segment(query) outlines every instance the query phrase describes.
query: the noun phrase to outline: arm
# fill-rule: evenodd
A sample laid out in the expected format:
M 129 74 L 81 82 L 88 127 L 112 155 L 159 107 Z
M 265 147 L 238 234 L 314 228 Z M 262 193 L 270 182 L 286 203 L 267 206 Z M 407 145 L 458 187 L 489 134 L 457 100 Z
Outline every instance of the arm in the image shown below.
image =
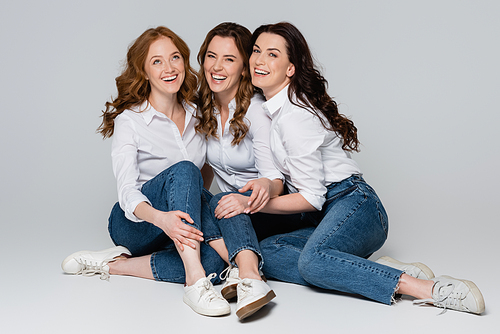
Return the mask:
M 180 218 L 192 221 L 187 214 L 178 211 L 172 212 L 164 212 L 154 209 L 146 196 L 140 191 L 141 185 L 139 181 L 140 171 L 137 161 L 138 142 L 139 141 L 134 122 L 129 116 L 123 114 L 115 119 L 115 132 L 113 136 L 112 149 L 112 156 L 113 170 L 117 181 L 118 195 L 120 205 L 124 212 L 127 219 L 136 222 L 146 221 L 162 229 L 176 244 L 183 243 L 193 248 L 194 244 L 185 238 L 190 238 L 194 240 L 201 238 L 201 232 L 183 223 Z M 178 248 L 183 249 L 182 245 Z
M 240 194 L 235 193 L 226 195 L 218 202 L 218 205 L 214 212 L 216 218 L 230 218 L 242 213 L 249 214 L 261 211 L 266 205 L 271 197 L 277 197 L 283 190 L 283 184 L 280 179 L 270 180 L 266 178 L 262 178 L 250 181 L 242 188 L 238 192 L 245 192 L 252 189 L 252 193 L 250 197 Z M 251 208 L 255 206 L 255 210 Z
M 270 180 L 266 178 L 261 178 L 254 180 L 250 181 L 243 187 L 238 191 L 243 193 L 252 189 L 252 193 L 248 200 L 247 206 L 249 207 L 244 210 L 244 213 L 255 213 L 261 211 L 265 207 L 269 200 L 278 196 L 283 193 L 283 183 L 281 179 Z
M 262 107 L 263 100 L 254 97 L 247 113 L 251 125 L 250 130 L 248 135 L 252 137 L 252 147 L 255 160 L 255 167 L 259 174 L 259 179 L 250 181 L 238 191 L 243 192 L 253 190 L 248 202 L 248 207 L 244 213 L 254 213 L 260 211 L 267 203 L 270 199 L 282 194 L 283 190 L 283 176 L 274 164 L 270 143 L 271 120 Z
M 265 213 L 280 214 L 289 214 L 318 211 L 299 193 L 295 193 L 276 197 L 270 200 L 267 204 L 261 211 Z

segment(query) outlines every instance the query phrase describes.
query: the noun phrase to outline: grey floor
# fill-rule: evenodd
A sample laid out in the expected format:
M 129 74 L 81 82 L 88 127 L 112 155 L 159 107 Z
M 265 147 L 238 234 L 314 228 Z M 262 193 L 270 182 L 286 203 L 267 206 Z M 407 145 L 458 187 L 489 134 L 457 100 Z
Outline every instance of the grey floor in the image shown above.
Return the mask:
M 103 228 L 94 228 L 93 236 L 82 231 L 75 225 L 66 231 L 74 237 L 65 239 L 47 234 L 29 234 L 21 243 L 19 236 L 25 234 L 22 226 L 15 226 L 2 235 L 2 254 L 10 254 L 1 261 L 0 333 L 98 333 L 219 332 L 234 331 L 238 333 L 301 333 L 315 331 L 321 332 L 352 333 L 380 332 L 387 333 L 498 333 L 499 319 L 498 261 L 494 246 L 481 245 L 473 231 L 469 236 L 475 241 L 468 243 L 462 231 L 450 231 L 425 244 L 407 242 L 402 235 L 390 238 L 386 245 L 372 257 L 388 254 L 405 261 L 422 261 L 431 267 L 437 275 L 446 274 L 475 281 L 485 296 L 486 312 L 481 316 L 451 311 L 439 316 L 440 310 L 433 307 L 421 307 L 413 306 L 410 298 L 405 297 L 395 305 L 388 306 L 353 296 L 273 281 L 269 283 L 278 297 L 258 313 L 243 322 L 237 321 L 234 302 L 231 315 L 218 318 L 205 317 L 196 314 L 182 302 L 183 288 L 178 284 L 162 283 L 138 278 L 113 276 L 109 281 L 101 281 L 98 276 L 90 277 L 64 275 L 60 268 L 60 262 L 73 251 L 84 249 L 98 249 L 112 246 Z M 37 225 L 47 224 L 47 219 L 37 219 Z

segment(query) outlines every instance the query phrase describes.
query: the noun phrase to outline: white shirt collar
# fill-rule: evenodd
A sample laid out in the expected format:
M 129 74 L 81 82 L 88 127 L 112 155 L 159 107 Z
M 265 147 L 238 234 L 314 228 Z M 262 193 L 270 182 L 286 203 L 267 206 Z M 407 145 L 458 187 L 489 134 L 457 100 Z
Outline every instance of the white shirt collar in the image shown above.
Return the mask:
M 136 111 L 141 113 L 142 117 L 148 126 L 151 122 L 154 116 L 162 117 L 163 118 L 168 117 L 162 113 L 161 113 L 154 109 L 154 107 L 146 100 L 138 107 Z M 182 105 L 186 112 L 190 114 L 194 117 L 196 116 L 196 109 L 184 101 L 183 101 Z
M 263 102 L 263 107 L 269 115 L 272 118 L 281 108 L 288 99 L 288 93 L 289 85 L 285 87 L 273 97 L 265 102 L 264 104 Z
M 236 100 L 237 99 L 233 98 L 228 105 L 228 110 L 229 108 L 230 113 L 235 111 L 236 107 Z M 214 107 L 214 113 L 219 114 L 220 114 L 220 110 L 216 107 Z M 215 97 L 213 96 L 214 101 L 215 101 Z

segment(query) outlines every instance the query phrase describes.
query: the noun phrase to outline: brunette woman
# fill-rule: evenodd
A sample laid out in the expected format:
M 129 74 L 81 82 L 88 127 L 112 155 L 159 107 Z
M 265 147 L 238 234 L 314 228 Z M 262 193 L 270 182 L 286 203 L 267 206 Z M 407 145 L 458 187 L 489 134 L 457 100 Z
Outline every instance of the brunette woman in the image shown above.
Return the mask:
M 417 303 L 431 303 L 439 307 L 481 314 L 484 310 L 484 300 L 477 286 L 471 281 L 456 279 L 446 276 L 436 277 L 428 267 L 420 263 L 406 264 L 387 257 L 375 262 L 366 259 L 382 246 L 387 237 L 388 221 L 386 212 L 377 194 L 365 181 L 357 164 L 351 159 L 350 152 L 358 151 L 359 145 L 357 130 L 352 121 L 339 113 L 335 102 L 326 91 L 327 82 L 316 68 L 306 41 L 297 28 L 289 23 L 282 23 L 260 26 L 251 37 L 253 47 L 250 64 L 253 85 L 262 89 L 267 101 L 263 106 L 272 118 L 270 145 L 276 167 L 284 174 L 289 194 L 271 199 L 265 209 L 275 213 L 301 213 L 315 226 L 288 233 L 270 237 L 261 242 L 262 255 L 265 259 L 263 270 L 266 276 L 284 281 L 362 295 L 385 304 L 392 304 L 396 293 L 410 295 L 420 299 Z
M 198 54 L 198 60 L 200 64 L 200 100 L 201 120 L 197 128 L 207 136 L 207 161 L 213 169 L 218 186 L 223 192 L 211 198 L 210 205 L 213 216 L 213 224 L 207 221 L 203 227 L 205 242 L 215 249 L 229 264 L 226 275 L 226 281 L 222 289 L 222 295 L 228 299 L 238 296 L 237 313 L 240 320 L 250 316 L 275 297 L 274 291 L 262 280 L 259 270 L 263 263 L 257 236 L 253 228 L 252 221 L 246 213 L 260 210 L 270 198 L 278 195 L 282 190 L 281 173 L 274 168 L 269 147 L 270 119 L 262 109 L 263 97 L 255 92 L 251 82 L 248 64 L 251 34 L 249 30 L 239 24 L 226 22 L 218 25 L 207 34 Z

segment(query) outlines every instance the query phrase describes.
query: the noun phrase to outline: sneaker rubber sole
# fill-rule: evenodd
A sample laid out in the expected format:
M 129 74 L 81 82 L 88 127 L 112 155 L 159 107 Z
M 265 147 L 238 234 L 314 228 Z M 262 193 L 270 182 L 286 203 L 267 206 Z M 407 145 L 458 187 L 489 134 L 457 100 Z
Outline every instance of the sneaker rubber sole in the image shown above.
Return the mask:
M 232 284 L 234 285 L 229 285 L 220 290 L 223 297 L 227 300 L 230 300 L 236 297 L 237 295 L 237 284 Z
M 237 310 L 236 314 L 240 320 L 242 320 L 250 316 L 256 312 L 271 301 L 271 300 L 275 298 L 276 296 L 273 290 L 271 290 L 263 297 Z
M 210 309 L 202 308 L 197 305 L 193 304 L 185 295 L 183 298 L 184 303 L 189 306 L 192 310 L 201 315 L 214 317 L 217 316 L 221 316 L 226 315 L 231 313 L 231 310 L 229 306 L 226 308 L 214 309 Z

